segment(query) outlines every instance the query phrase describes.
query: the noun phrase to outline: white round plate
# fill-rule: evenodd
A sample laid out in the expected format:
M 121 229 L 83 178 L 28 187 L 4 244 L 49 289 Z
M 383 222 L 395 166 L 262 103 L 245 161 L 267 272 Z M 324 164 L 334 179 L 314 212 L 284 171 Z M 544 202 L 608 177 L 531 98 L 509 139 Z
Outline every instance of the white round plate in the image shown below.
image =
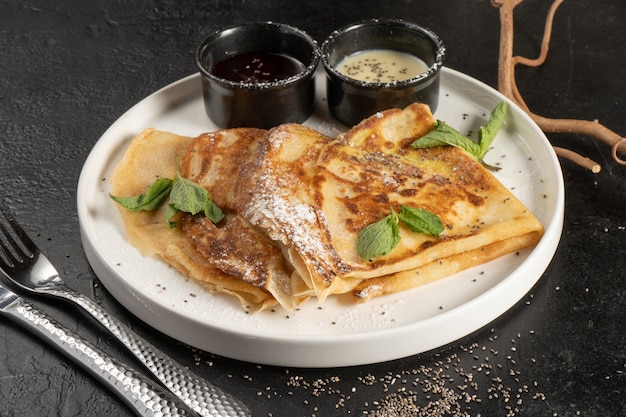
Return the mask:
M 540 278 L 554 255 L 561 235 L 564 209 L 564 187 L 559 163 L 546 137 L 524 112 L 512 103 L 504 126 L 487 155 L 486 162 L 503 167 L 495 175 L 506 186 L 538 217 L 545 227 L 545 234 L 537 246 L 493 261 L 421 287 L 372 300 L 364 304 L 354 304 L 341 297 L 331 297 L 320 306 L 312 299 L 296 311 L 289 312 L 279 309 L 247 315 L 237 301 L 227 296 L 211 294 L 193 281 L 186 279 L 160 260 L 144 257 L 126 241 L 118 209 L 110 198 L 108 179 L 132 138 L 148 127 L 190 136 L 217 129 L 204 113 L 199 74 L 194 74 L 157 91 L 132 107 L 106 131 L 87 158 L 78 183 L 78 212 L 84 249 L 94 271 L 113 296 L 135 315 L 163 333 L 197 348 L 227 357 L 263 364 L 298 367 L 326 367 L 358 365 L 396 359 L 420 353 L 452 342 L 484 326 L 505 312 L 524 296 Z M 470 135 L 486 122 L 491 110 L 505 97 L 486 85 L 455 70 L 444 68 L 441 75 L 441 98 L 435 117 Z M 330 120 L 326 108 L 323 73 L 317 77 L 317 111 L 305 124 L 333 136 L 346 129 Z

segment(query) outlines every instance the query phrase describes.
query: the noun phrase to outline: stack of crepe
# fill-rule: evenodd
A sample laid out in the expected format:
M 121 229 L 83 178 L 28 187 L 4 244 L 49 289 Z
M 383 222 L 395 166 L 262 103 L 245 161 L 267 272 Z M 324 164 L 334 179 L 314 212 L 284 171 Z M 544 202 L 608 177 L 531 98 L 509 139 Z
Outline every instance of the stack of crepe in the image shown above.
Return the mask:
M 112 195 L 129 196 L 143 193 L 156 178 L 175 178 L 176 160 L 180 157 L 180 174 L 207 189 L 211 198 L 227 215 L 217 226 L 202 215 L 182 214 L 178 220 L 179 228 L 169 228 L 165 219 L 165 207 L 155 211 L 134 213 L 120 207 L 127 239 L 146 256 L 158 256 L 188 277 L 200 282 L 213 292 L 233 295 L 249 311 L 259 311 L 278 304 L 290 310 L 312 297 L 321 302 L 335 294 L 352 294 L 354 301 L 365 301 L 373 297 L 407 290 L 537 243 L 543 233 L 542 225 L 519 200 L 474 158 L 459 148 L 448 146 L 425 149 L 414 149 L 409 145 L 433 129 L 435 121 L 427 106 L 414 104 L 402 110 L 394 109 L 373 115 L 337 138 L 330 138 L 304 125 L 286 124 L 267 130 L 244 128 L 217 131 L 190 138 L 148 128 L 133 140 L 111 178 Z M 389 254 L 372 259 L 362 259 L 357 252 L 357 238 L 359 231 L 389 214 L 391 209 L 398 211 L 401 204 L 430 211 L 442 220 L 446 230 L 437 237 L 411 231 L 400 225 L 400 242 Z

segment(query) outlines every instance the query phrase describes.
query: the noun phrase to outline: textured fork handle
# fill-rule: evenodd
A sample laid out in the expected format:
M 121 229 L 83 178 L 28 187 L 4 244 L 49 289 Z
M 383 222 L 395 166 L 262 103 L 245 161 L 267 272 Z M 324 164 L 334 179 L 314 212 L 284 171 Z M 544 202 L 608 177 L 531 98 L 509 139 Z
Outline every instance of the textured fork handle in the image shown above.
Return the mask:
M 149 371 L 190 408 L 202 416 L 213 417 L 247 417 L 252 414 L 242 402 L 213 385 L 193 374 L 118 320 L 89 298 L 65 286 L 47 293 L 69 300 L 80 306 L 112 333 L 116 337 L 142 362 Z
M 120 397 L 138 416 L 166 416 L 170 417 L 179 416 L 191 416 L 193 412 L 188 412 L 181 406 L 177 406 L 173 396 L 158 386 L 154 385 L 152 381 L 131 368 L 110 357 L 91 344 L 61 325 L 42 311 L 20 298 L 10 306 L 0 311 L 14 321 L 51 344 L 101 381 Z

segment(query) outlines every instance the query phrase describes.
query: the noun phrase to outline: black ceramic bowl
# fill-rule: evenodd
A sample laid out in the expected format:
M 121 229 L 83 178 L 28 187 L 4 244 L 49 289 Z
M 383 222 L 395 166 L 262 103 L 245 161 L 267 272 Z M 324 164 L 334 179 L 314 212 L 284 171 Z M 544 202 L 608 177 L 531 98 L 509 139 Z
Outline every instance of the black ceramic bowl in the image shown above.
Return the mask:
M 402 108 L 414 102 L 421 102 L 429 105 L 433 114 L 438 104 L 439 94 L 439 75 L 445 54 L 445 47 L 439 37 L 431 31 L 415 24 L 401 20 L 385 19 L 373 19 L 353 24 L 331 33 L 321 47 L 322 61 L 327 74 L 327 94 L 329 110 L 332 116 L 340 122 L 348 126 L 354 125 L 377 112 L 391 108 Z M 337 65 L 346 57 L 361 51 L 374 49 L 390 50 L 408 53 L 422 60 L 427 66 L 426 72 L 405 80 L 385 82 L 362 81 L 345 75 L 337 70 Z
M 271 22 L 257 22 L 238 26 L 215 32 L 198 47 L 196 59 L 201 75 L 204 103 L 207 114 L 215 124 L 222 128 L 245 127 L 268 128 L 287 122 L 303 123 L 312 113 L 314 108 L 315 82 L 314 76 L 320 57 L 318 45 L 309 35 L 299 29 L 283 24 Z M 293 58 L 303 65 L 298 72 L 287 77 L 271 81 L 259 80 L 255 82 L 245 81 L 234 81 L 214 74 L 215 66 L 230 58 L 248 53 L 262 53 L 277 54 Z

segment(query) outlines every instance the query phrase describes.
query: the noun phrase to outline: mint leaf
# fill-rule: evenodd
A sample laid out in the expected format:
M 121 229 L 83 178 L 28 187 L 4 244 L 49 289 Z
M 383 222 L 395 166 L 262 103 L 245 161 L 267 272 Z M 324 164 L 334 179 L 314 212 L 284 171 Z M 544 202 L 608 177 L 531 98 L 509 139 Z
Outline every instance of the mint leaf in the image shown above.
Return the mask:
M 171 220 L 173 216 L 181 212 L 180 210 L 170 203 L 168 203 L 168 205 L 165 216 L 168 227 L 168 228 L 172 229 L 177 227 L 177 223 L 175 221 Z
M 175 227 L 176 223 L 171 221 L 171 217 L 178 212 L 186 212 L 192 214 L 202 213 L 214 223 L 217 223 L 225 217 L 220 208 L 210 199 L 208 191 L 204 188 L 191 180 L 181 177 L 177 172 L 177 176 L 172 187 L 169 204 L 167 221 L 170 227 Z
M 476 158 L 480 152 L 480 146 L 467 137 L 463 135 L 453 128 L 441 120 L 437 120 L 435 124 L 435 129 L 413 142 L 411 146 L 418 149 L 421 148 L 428 148 L 446 145 L 458 147 L 466 151 Z
M 174 182 L 170 195 L 170 200 L 169 204 L 180 211 L 196 214 L 204 211 L 204 209 L 209 199 L 207 190 L 192 181 L 177 174 L 176 180 Z
M 359 233 L 357 239 L 357 252 L 364 260 L 372 260 L 373 258 L 387 254 L 397 245 L 400 240 L 398 221 L 398 216 L 392 209 L 392 213 L 380 220 L 362 229 Z
M 414 208 L 403 205 L 401 205 L 401 210 L 398 216 L 400 221 L 401 221 L 413 232 L 428 234 L 437 237 L 444 231 L 444 225 L 438 216 L 426 210 L 418 208 Z
M 480 127 L 478 139 L 478 143 L 480 147 L 479 159 L 481 160 L 487 152 L 503 123 L 508 109 L 508 103 L 502 100 L 492 111 L 486 125 Z
M 444 226 L 438 216 L 426 210 L 401 205 L 401 212 L 397 213 L 392 209 L 390 214 L 384 218 L 362 229 L 357 236 L 357 252 L 365 260 L 371 260 L 376 257 L 386 255 L 397 246 L 401 238 L 399 228 L 399 222 L 401 221 L 413 232 L 428 234 L 437 237 L 444 230 Z
M 146 193 L 134 196 L 126 197 L 121 197 L 110 195 L 110 198 L 117 202 L 125 208 L 133 212 L 144 210 L 150 211 L 156 209 L 168 196 L 172 188 L 173 180 L 165 178 L 160 178 L 150 185 Z
M 203 213 L 207 217 L 214 223 L 221 221 L 224 217 L 222 210 L 210 199 L 208 191 L 201 186 L 188 179 L 181 176 L 178 169 L 178 156 L 177 159 L 177 171 L 175 180 L 167 179 L 158 179 L 148 187 L 148 191 L 144 194 L 130 197 L 120 197 L 109 195 L 112 199 L 120 204 L 127 209 L 134 212 L 141 210 L 153 210 L 159 207 L 169 195 L 169 200 L 166 212 L 166 221 L 169 228 L 173 228 L 177 226 L 176 222 L 172 220 L 172 217 L 181 212 L 186 212 L 194 215 L 199 213 Z
M 222 211 L 212 200 L 208 199 L 203 210 L 205 216 L 215 224 L 222 220 L 225 217 Z
M 435 129 L 413 142 L 411 146 L 418 149 L 423 148 L 428 148 L 446 145 L 458 147 L 465 150 L 477 160 L 490 169 L 500 169 L 486 164 L 483 160 L 504 121 L 508 107 L 508 102 L 502 101 L 491 112 L 490 117 L 487 123 L 479 128 L 478 143 L 473 141 L 442 121 L 438 119 L 435 124 Z

